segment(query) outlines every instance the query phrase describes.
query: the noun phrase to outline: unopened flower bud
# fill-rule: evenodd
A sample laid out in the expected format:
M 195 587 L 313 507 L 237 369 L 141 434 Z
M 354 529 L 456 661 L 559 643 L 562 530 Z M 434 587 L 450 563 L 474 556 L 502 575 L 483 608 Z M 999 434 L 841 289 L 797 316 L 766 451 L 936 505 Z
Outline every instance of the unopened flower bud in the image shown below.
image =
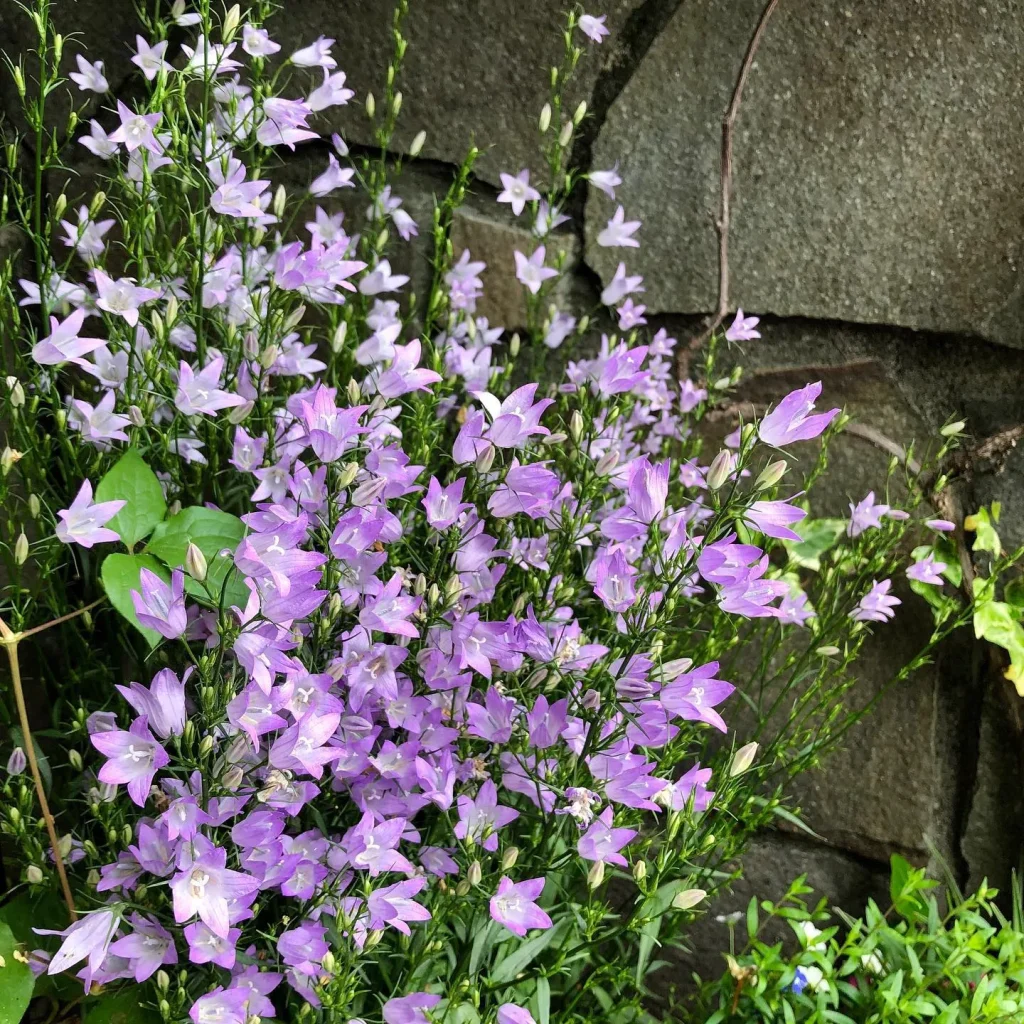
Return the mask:
M 6 381 L 10 395 L 10 400 L 12 407 L 17 408 L 24 406 L 25 402 L 25 394 L 24 389 L 20 381 L 15 376 L 7 376 Z
M 942 437 L 953 437 L 959 435 L 964 429 L 966 425 L 965 421 L 955 421 L 941 428 L 940 433 Z
M 619 461 L 619 451 L 614 449 L 608 452 L 599 459 L 595 466 L 595 471 L 598 476 L 604 476 L 610 474 L 615 468 Z
M 541 111 L 538 126 L 541 133 L 546 133 L 550 125 L 552 113 L 552 109 L 549 103 L 545 103 Z
M 121 835 L 122 840 L 126 844 L 130 843 L 133 837 L 133 829 L 131 824 L 126 823 L 122 828 Z
M 466 896 L 470 891 L 472 887 L 468 879 L 462 879 L 455 888 L 455 892 L 457 896 L 462 897 Z
M 706 898 L 707 894 L 705 890 L 698 888 L 693 888 L 682 891 L 676 895 L 672 902 L 673 907 L 680 910 L 687 910 L 696 906 Z
M 336 959 L 332 951 L 328 950 L 321 959 L 321 965 L 326 972 L 332 974 L 336 968 Z
M 563 432 L 555 432 L 542 437 L 542 443 L 547 446 L 562 446 L 568 439 L 568 435 Z
M 26 869 L 26 879 L 29 884 L 37 884 L 43 881 L 44 876 L 42 870 L 37 865 L 29 865 Z
M 255 331 L 249 331 L 244 335 L 242 348 L 245 355 L 248 359 L 257 359 L 260 352 L 260 347 L 259 338 Z
M 432 583 L 428 589 L 427 594 L 427 601 L 430 606 L 436 605 L 440 597 L 440 590 L 436 583 Z
M 397 91 L 394 95 L 392 102 L 392 109 L 394 116 L 397 116 L 400 112 L 402 104 L 403 98 L 401 91 Z
M 14 549 L 14 561 L 16 565 L 23 565 L 27 559 L 29 554 L 29 541 L 23 530 L 19 534 L 15 542 Z
M 479 454 L 475 461 L 475 465 L 478 472 L 485 474 L 489 472 L 494 462 L 495 454 L 493 445 L 488 444 L 486 448 Z
M 365 108 L 367 116 L 372 120 L 375 116 L 375 99 L 372 93 L 368 93 L 365 102 Z
M 75 748 L 71 748 L 68 753 L 69 764 L 77 771 L 81 771 L 83 767 L 83 760 L 79 751 Z
M 482 867 L 479 860 L 474 860 L 469 867 L 467 874 L 467 880 L 471 886 L 479 885 L 482 877 Z
M 603 861 L 599 860 L 593 863 L 587 875 L 587 885 L 593 891 L 602 885 L 605 875 L 605 865 Z
M 770 488 L 779 482 L 787 471 L 788 465 L 786 461 L 781 459 L 768 464 L 758 477 L 755 483 L 755 490 L 761 490 Z
M 23 72 L 21 66 L 15 65 L 11 68 L 15 84 L 20 97 L 24 99 L 26 92 L 26 86 Z
M 131 405 L 128 410 L 128 417 L 133 426 L 141 428 L 145 423 L 145 418 L 143 413 L 139 406 L 135 405 Z
M 560 147 L 567 148 L 573 136 L 574 126 L 571 121 L 567 121 L 563 125 L 559 135 L 558 142 Z
M 95 219 L 99 214 L 105 204 L 107 196 L 105 192 L 101 190 L 95 193 L 89 207 L 89 214 L 91 219 Z
M 647 870 L 645 861 L 641 860 L 634 863 L 632 874 L 634 878 L 637 882 L 641 882 L 646 878 Z
M 67 208 L 68 201 L 66 194 L 61 193 L 54 202 L 53 211 L 54 220 L 59 220 L 64 214 Z
M 344 347 L 348 329 L 347 322 L 342 321 L 338 326 L 333 333 L 330 346 L 333 352 L 337 353 L 341 352 Z
M 162 1019 L 167 1020 L 170 1018 L 171 1012 L 171 1007 L 169 1002 L 166 998 L 161 998 L 158 1003 L 158 1008 Z
M 755 741 L 745 745 L 736 751 L 729 768 L 729 776 L 734 777 L 744 773 L 750 768 L 754 761 L 758 750 L 758 745 Z
M 722 449 L 711 464 L 706 476 L 706 482 L 709 489 L 713 491 L 719 489 L 728 479 L 732 472 L 734 465 L 734 456 L 728 449 Z
M 586 691 L 583 696 L 581 702 L 584 708 L 591 711 L 596 711 L 600 709 L 602 703 L 600 693 L 596 690 L 591 688 Z
M 206 735 L 201 741 L 199 745 L 199 753 L 201 757 L 209 755 L 212 751 L 214 747 L 214 737 L 211 735 Z
M 166 993 L 169 988 L 170 982 L 170 978 L 166 971 L 161 969 L 157 971 L 155 978 L 157 988 L 162 993 Z
M 36 494 L 33 493 L 29 495 L 28 502 L 29 511 L 33 519 L 37 519 L 40 515 L 41 507 L 40 500 Z
M 165 309 L 165 323 L 169 329 L 176 321 L 179 309 L 178 301 L 176 296 L 171 294 L 167 302 Z
M 27 762 L 26 756 L 24 750 L 21 746 L 16 746 L 9 757 L 7 764 L 7 771 L 10 775 L 17 776 L 24 772 Z
M 519 848 L 515 846 L 510 846 L 504 853 L 501 860 L 501 870 L 504 871 L 510 870 L 517 862 L 519 854 Z
M 586 115 L 588 107 L 586 101 L 582 100 L 578 105 L 573 115 L 573 124 L 577 126 L 580 124 Z
M 0 454 L 0 473 L 5 476 L 7 475 L 13 465 L 23 457 L 21 452 L 6 446 Z
M 570 420 L 569 428 L 573 441 L 578 445 L 584 430 L 584 424 L 583 417 L 578 409 L 573 411 Z
M 840 649 L 833 645 L 825 645 L 816 649 L 816 654 L 823 657 L 834 657 L 840 653 Z
M 180 499 L 177 499 L 168 506 L 167 514 L 168 518 L 178 514 L 181 510 L 182 507 Z
M 199 582 L 203 582 L 206 578 L 208 569 L 207 559 L 201 550 L 193 542 L 189 542 L 186 553 L 184 564 L 185 569 L 192 578 Z
M 269 370 L 276 362 L 280 355 L 280 349 L 278 345 L 272 343 L 266 347 L 260 355 L 259 362 L 263 369 Z
M 279 184 L 275 191 L 272 206 L 272 212 L 279 218 L 283 217 L 287 201 L 287 192 L 283 184 Z
M 353 378 L 350 379 L 346 387 L 346 394 L 349 401 L 352 405 L 358 405 L 361 396 L 359 383 Z
M 453 574 L 448 580 L 445 589 L 446 598 L 450 600 L 457 598 L 462 592 L 462 583 L 457 574 Z
M 222 38 L 225 43 L 229 42 L 239 24 L 241 14 L 239 4 L 234 4 L 227 12 L 222 27 Z
M 226 417 L 229 423 L 236 426 L 245 420 L 256 406 L 253 400 L 248 400 L 241 405 L 233 407 L 228 410 Z
M 416 596 L 421 596 L 426 592 L 427 586 L 427 577 L 422 573 L 418 573 L 414 581 L 413 591 Z
M 385 226 L 378 235 L 375 241 L 375 246 L 378 251 L 384 250 L 388 244 L 389 238 L 389 232 Z
M 425 130 L 422 130 L 417 133 L 412 142 L 409 149 L 409 155 L 412 157 L 417 157 L 422 150 L 426 140 L 427 135 Z
M 521 350 L 521 339 L 519 333 L 517 332 L 512 335 L 509 344 L 509 357 L 516 358 Z
M 355 479 L 359 471 L 359 464 L 353 461 L 343 465 L 338 477 L 338 485 L 339 489 L 344 489 L 350 486 Z

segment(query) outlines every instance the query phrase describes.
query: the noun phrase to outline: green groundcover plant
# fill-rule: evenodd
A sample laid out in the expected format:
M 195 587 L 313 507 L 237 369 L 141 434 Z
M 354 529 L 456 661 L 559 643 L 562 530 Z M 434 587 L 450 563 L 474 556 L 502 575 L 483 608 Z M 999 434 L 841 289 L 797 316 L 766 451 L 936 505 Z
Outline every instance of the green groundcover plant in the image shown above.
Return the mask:
M 927 511 L 964 424 L 949 423 L 915 455 L 891 461 L 886 489 L 851 503 L 849 518 L 816 518 L 811 509 L 843 413 L 816 407 L 822 384 L 811 381 L 711 445 L 708 413 L 727 404 L 739 375 L 720 371 L 722 346 L 757 342 L 757 319 L 737 312 L 680 382 L 668 330 L 647 330 L 641 277 L 625 269 L 640 228 L 619 206 L 596 241 L 626 256 L 590 311 L 567 306 L 566 214 L 590 188 L 615 197 L 618 169 L 579 171 L 569 159 L 587 107 L 570 99 L 575 70 L 607 33 L 602 16 L 570 11 L 548 102 L 538 114 L 539 167 L 507 170 L 498 197 L 530 241 L 494 268 L 452 246 L 452 218 L 473 182 L 474 148 L 420 225 L 400 199 L 405 162 L 389 145 L 402 106 L 405 0 L 397 3 L 384 91 L 360 99 L 377 145 L 360 150 L 319 131 L 328 110 L 357 101 L 327 37 L 290 52 L 276 40 L 270 5 L 140 4 L 131 87 L 112 97 L 103 65 L 78 51 L 68 81 L 58 5 L 39 0 L 23 11 L 37 41 L 5 66 L 23 102 L 22 126 L 6 125 L 1 218 L 12 255 L 0 268 L 0 331 L 3 337 L 0 639 L 9 658 L 1 825 L 8 892 L 0 913 L 0 1024 L 14 1024 L 34 995 L 86 1019 L 251 1024 L 259 1019 L 472 1024 L 653 1020 L 647 981 L 734 872 L 755 831 L 793 815 L 786 784 L 816 764 L 870 708 L 853 689 L 863 642 L 897 614 L 896 575 L 933 606 L 934 628 L 921 651 L 892 674 L 897 685 L 926 663 L 947 634 L 974 619 L 1009 645 L 1017 610 L 998 578 L 1016 558 L 1001 551 L 992 508 L 975 517 L 989 561 L 969 586 L 951 523 Z M 517 334 L 477 313 L 487 277 L 516 277 L 525 303 Z M 86 151 L 99 170 L 73 203 L 65 167 Z M 293 150 L 317 171 L 297 183 Z M 427 290 L 412 295 L 410 263 Z
M 1014 880 L 1011 917 L 1007 918 L 996 905 L 997 891 L 983 882 L 977 892 L 965 898 L 954 886 L 939 895 L 938 884 L 897 856 L 893 856 L 889 907 L 870 901 L 862 918 L 852 918 L 836 910 L 841 923 L 833 924 L 824 899 L 811 908 L 806 899 L 813 891 L 799 878 L 779 902 L 751 900 L 744 919 L 747 941 L 742 952 L 730 954 L 724 977 L 701 988 L 699 1019 L 711 1024 L 727 1021 L 856 1024 L 917 1024 L 928 1021 L 940 1024 L 1015 1022 L 1024 1019 L 1024 918 L 1020 887 Z M 767 926 L 780 921 L 793 931 L 792 941 L 768 943 L 760 937 Z

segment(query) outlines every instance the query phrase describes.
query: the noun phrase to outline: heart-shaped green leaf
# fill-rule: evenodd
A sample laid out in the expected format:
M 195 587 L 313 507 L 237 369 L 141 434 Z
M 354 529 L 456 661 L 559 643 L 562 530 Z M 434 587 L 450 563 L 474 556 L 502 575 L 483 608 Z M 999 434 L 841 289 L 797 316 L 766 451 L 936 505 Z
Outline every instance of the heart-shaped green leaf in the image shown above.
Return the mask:
M 118 534 L 129 549 L 149 535 L 165 516 L 167 507 L 159 480 L 135 449 L 129 449 L 100 481 L 95 490 L 96 503 L 122 499 L 126 504 L 107 525 Z

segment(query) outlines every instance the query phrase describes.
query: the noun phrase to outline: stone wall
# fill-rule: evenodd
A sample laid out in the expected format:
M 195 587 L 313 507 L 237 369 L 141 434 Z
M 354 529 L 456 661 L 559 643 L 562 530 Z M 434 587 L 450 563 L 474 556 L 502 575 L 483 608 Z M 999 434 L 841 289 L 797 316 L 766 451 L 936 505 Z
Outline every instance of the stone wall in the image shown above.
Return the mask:
M 831 400 L 894 439 L 918 437 L 953 412 L 980 438 L 1024 421 L 1024 282 L 1019 265 L 1024 229 L 1024 0 L 782 0 L 752 68 L 736 130 L 732 260 L 733 301 L 762 316 L 763 341 L 743 346 L 747 399 L 820 378 Z M 885 884 L 886 858 L 895 850 L 923 864 L 935 849 L 966 884 L 988 877 L 1002 883 L 1019 860 L 1022 827 L 1020 708 L 993 655 L 965 636 L 917 678 L 887 698 L 825 770 L 803 781 L 798 798 L 818 839 L 779 832 L 754 846 L 741 892 L 771 896 L 799 871 L 850 911 Z M 584 64 L 577 91 L 592 113 L 574 156 L 585 166 L 620 166 L 625 210 L 646 222 L 629 270 L 644 274 L 652 320 L 686 336 L 716 302 L 715 208 L 718 196 L 720 123 L 763 0 L 606 0 L 611 38 Z M 524 235 L 494 202 L 499 172 L 538 167 L 536 117 L 547 96 L 546 68 L 559 57 L 561 0 L 413 0 L 405 32 L 410 45 L 401 86 L 405 103 L 395 147 L 400 152 L 422 127 L 428 132 L 424 154 L 397 189 L 421 223 L 471 141 L 485 150 L 472 198 L 456 224 L 455 241 L 506 274 Z M 359 96 L 379 91 L 389 54 L 390 0 L 284 0 L 274 33 L 288 50 L 324 33 L 339 39 L 335 52 Z M 133 36 L 131 0 L 58 0 L 56 14 L 106 65 L 114 91 L 132 89 L 124 43 Z M 612 206 L 599 192 L 576 209 L 576 230 L 559 238 L 575 269 L 569 292 L 589 302 L 619 260 L 593 241 Z M 1007 540 L 1024 542 L 1024 454 L 1012 453 L 1002 468 L 981 467 L 964 484 L 964 504 L 1001 499 Z M 837 513 L 883 478 L 886 456 L 865 441 L 849 436 L 837 454 L 827 496 Z M 911 597 L 903 614 L 870 651 L 861 687 L 868 696 L 921 635 L 923 615 Z M 681 980 L 695 963 L 718 964 L 726 927 L 708 919 L 675 977 Z M 372 143 L 360 103 L 332 112 L 333 124 L 356 147 Z M 523 314 L 518 291 L 496 287 L 484 313 L 511 328 Z M 324 163 L 323 149 L 300 150 L 280 172 L 287 181 L 304 182 Z M 12 0 L 0 0 L 0 37 L 16 48 L 25 33 Z M 408 257 L 414 284 L 424 279 L 425 251 Z M 13 115 L 10 81 L 0 77 L 0 100 Z

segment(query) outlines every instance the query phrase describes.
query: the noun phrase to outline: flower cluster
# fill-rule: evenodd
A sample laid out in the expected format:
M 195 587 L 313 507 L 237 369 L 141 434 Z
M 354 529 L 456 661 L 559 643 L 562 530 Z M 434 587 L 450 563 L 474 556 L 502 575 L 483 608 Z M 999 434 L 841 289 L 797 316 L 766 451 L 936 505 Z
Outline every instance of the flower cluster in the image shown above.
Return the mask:
M 842 731 L 835 709 L 869 622 L 886 622 L 900 602 L 890 591 L 900 538 L 917 521 L 869 494 L 838 529 L 810 517 L 806 491 L 816 469 L 779 496 L 790 467 L 779 457 L 839 428 L 840 410 L 819 408 L 820 382 L 793 391 L 707 458 L 703 414 L 736 383 L 713 374 L 717 336 L 696 379 L 675 379 L 676 340 L 664 328 L 644 336 L 643 280 L 621 264 L 594 311 L 560 309 L 547 240 L 565 225 L 567 193 L 584 181 L 614 198 L 619 172 L 564 170 L 584 110 L 552 127 L 582 48 L 607 36 L 604 17 L 570 14 L 565 66 L 539 124 L 556 184 L 542 192 L 527 169 L 503 175 L 497 201 L 528 220 L 535 247 L 490 272 L 516 275 L 527 296 L 529 355 L 594 339 L 550 385 L 524 380 L 521 339 L 477 314 L 487 267 L 466 250 L 455 260 L 446 228 L 469 168 L 434 216 L 435 278 L 424 310 L 413 307 L 391 235 L 410 246 L 420 233 L 384 163 L 354 159 L 336 134 L 322 170 L 298 196 L 273 185 L 279 153 L 318 138 L 316 115 L 354 98 L 326 37 L 286 56 L 267 28 L 231 7 L 220 25 L 176 2 L 171 20 L 197 35 L 177 48 L 162 21 L 136 40 L 134 62 L 151 91 L 138 110 L 121 101 L 77 140 L 108 165 L 116 216 L 99 220 L 105 193 L 60 223 L 81 267 L 21 280 L 19 302 L 50 324 L 30 348 L 33 402 L 77 459 L 41 552 L 107 554 L 98 572 L 133 649 L 159 659 L 160 668 L 79 709 L 75 727 L 90 740 L 95 776 L 82 775 L 89 814 L 63 856 L 82 863 L 79 911 L 58 949 L 34 953 L 36 971 L 76 971 L 86 988 L 147 981 L 163 1019 L 222 1024 L 309 1015 L 410 1024 L 444 1018 L 518 1024 L 549 1018 L 553 987 L 569 1019 L 595 1019 L 606 985 L 637 1006 L 655 935 L 685 925 L 722 878 L 718 869 L 782 803 L 776 777 L 810 765 Z M 734 754 L 722 705 L 749 677 L 740 640 L 783 643 L 806 649 L 799 670 L 762 680 L 747 744 Z M 923 550 L 906 575 L 938 593 L 951 576 L 941 540 Z M 635 250 L 641 225 L 618 206 L 597 243 Z M 370 195 L 359 231 L 331 201 L 359 183 Z M 636 908 L 616 913 L 606 883 L 617 872 L 636 888 Z M 106 93 L 103 67 L 79 58 L 78 89 Z M 758 319 L 737 312 L 724 341 L 756 340 Z M 797 683 L 806 687 L 799 714 L 779 726 L 776 708 Z M 385 135 L 401 104 L 389 76 Z M 185 111 L 196 89 L 206 120 L 197 127 Z M 616 950 L 624 944 L 636 959 L 624 973 Z M 405 49 L 396 19 L 396 62 Z

